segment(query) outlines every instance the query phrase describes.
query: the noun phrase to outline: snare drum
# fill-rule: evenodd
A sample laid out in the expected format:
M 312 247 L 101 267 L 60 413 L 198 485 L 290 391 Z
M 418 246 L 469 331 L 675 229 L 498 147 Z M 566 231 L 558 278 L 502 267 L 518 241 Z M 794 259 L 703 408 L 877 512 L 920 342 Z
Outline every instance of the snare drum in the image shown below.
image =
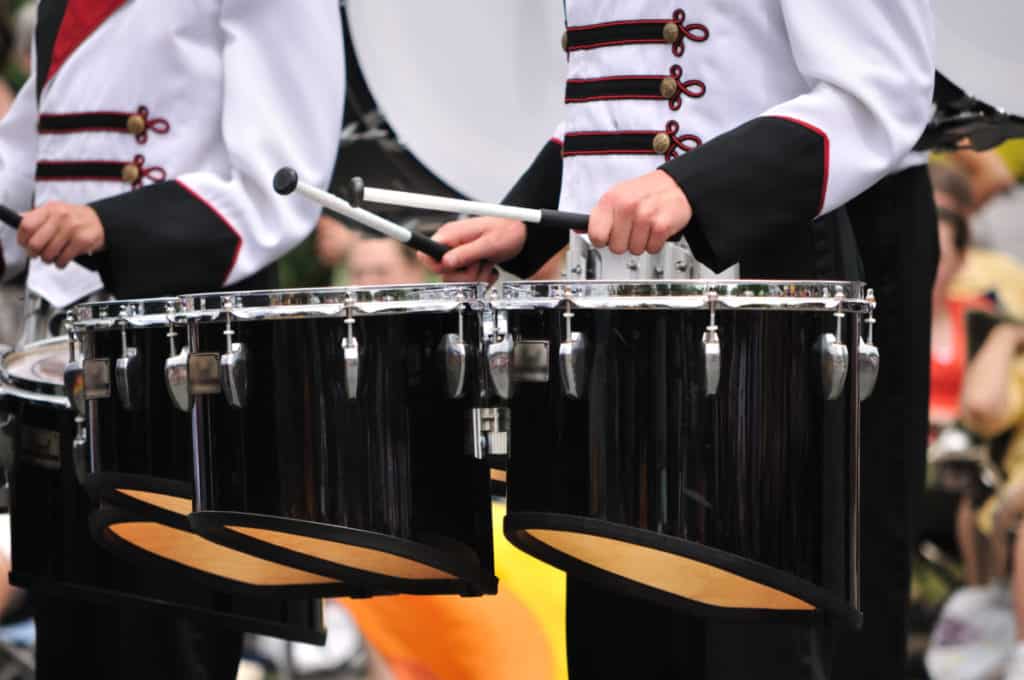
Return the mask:
M 191 532 L 187 517 L 192 510 L 193 481 L 190 415 L 175 404 L 164 377 L 179 357 L 170 347 L 177 332 L 167 318 L 178 308 L 174 298 L 86 303 L 73 308 L 71 329 L 78 344 L 88 425 L 85 443 L 88 472 L 83 485 L 93 498 L 105 506 L 93 515 L 91 524 L 97 540 L 127 559 L 175 563 L 184 567 L 189 575 L 219 589 L 256 592 L 272 587 L 275 595 L 289 596 L 338 595 L 351 592 L 332 579 L 263 560 L 216 545 Z
M 426 285 L 289 290 L 182 297 L 192 353 L 189 362 L 197 477 L 193 527 L 207 538 L 261 557 L 356 584 L 369 584 L 397 592 L 481 594 L 495 592 L 491 535 L 488 467 L 467 435 L 472 406 L 479 397 L 482 380 L 477 364 L 480 334 L 478 285 Z
M 728 618 L 797 618 L 825 611 L 858 626 L 858 467 L 859 393 L 870 384 L 873 346 L 860 340 L 861 322 L 869 308 L 861 284 L 693 280 L 689 281 L 508 283 L 493 302 L 495 320 L 488 332 L 488 369 L 495 387 L 512 408 L 506 535 L 519 548 L 580 578 L 705 616 Z
M 75 440 L 84 440 L 83 424 L 64 396 L 63 373 L 69 357 L 67 337 L 35 343 L 3 357 L 0 387 L 3 409 L 11 418 L 10 430 L 16 447 L 11 483 L 12 565 L 10 583 L 50 596 L 67 597 L 104 604 L 114 601 L 131 606 L 145 606 L 211 622 L 226 627 L 322 644 L 324 637 L 319 601 L 304 599 L 286 600 L 273 597 L 245 597 L 222 594 L 196 581 L 198 564 L 190 564 L 190 560 L 211 559 L 201 567 L 210 570 L 208 579 L 227 580 L 216 576 L 218 556 L 201 545 L 202 539 L 181 528 L 154 522 L 152 517 L 123 510 L 113 511 L 115 524 L 130 531 L 140 528 L 159 545 L 168 543 L 196 551 L 179 561 L 150 559 L 143 565 L 124 561 L 101 549 L 90 537 L 90 516 L 94 506 L 79 482 L 85 467 L 75 462 Z

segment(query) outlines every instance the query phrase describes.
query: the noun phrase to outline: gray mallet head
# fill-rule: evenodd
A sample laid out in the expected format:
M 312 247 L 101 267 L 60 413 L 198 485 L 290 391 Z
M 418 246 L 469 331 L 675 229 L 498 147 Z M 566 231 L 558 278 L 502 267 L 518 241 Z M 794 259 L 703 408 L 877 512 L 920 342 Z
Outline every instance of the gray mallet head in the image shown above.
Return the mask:
M 274 190 L 281 195 L 287 195 L 291 193 L 296 189 L 298 182 L 298 176 L 296 171 L 290 167 L 283 167 L 276 172 L 273 181 Z

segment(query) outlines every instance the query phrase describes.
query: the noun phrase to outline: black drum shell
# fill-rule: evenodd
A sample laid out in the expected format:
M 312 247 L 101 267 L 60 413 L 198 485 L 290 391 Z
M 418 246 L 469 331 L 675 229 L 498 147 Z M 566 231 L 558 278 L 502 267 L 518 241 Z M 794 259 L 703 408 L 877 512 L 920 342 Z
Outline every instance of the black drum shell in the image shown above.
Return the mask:
M 197 494 L 192 527 L 212 540 L 292 566 L 387 592 L 480 594 L 495 592 L 487 464 L 473 457 L 467 436 L 471 406 L 481 398 L 483 377 L 475 366 L 481 332 L 476 314 L 466 311 L 463 316 L 468 353 L 465 392 L 459 399 L 446 397 L 440 343 L 444 335 L 458 331 L 457 313 L 410 313 L 361 316 L 355 319 L 354 334 L 360 345 L 360 374 L 357 399 L 347 398 L 341 345 L 347 330 L 342 318 L 287 318 L 234 322 L 235 341 L 244 343 L 249 354 L 249 399 L 244 409 L 233 408 L 219 395 L 197 397 L 194 412 Z M 456 579 L 405 579 L 356 568 L 244 536 L 230 527 L 270 530 L 390 553 L 455 574 Z M 189 336 L 195 352 L 217 352 L 223 347 L 223 323 L 189 321 Z
M 195 572 L 150 559 L 144 566 L 112 555 L 95 542 L 90 531 L 90 516 L 96 507 L 77 479 L 71 445 L 75 433 L 74 414 L 70 409 L 7 396 L 5 401 L 15 418 L 12 433 L 18 445 L 11 477 L 12 584 L 49 595 L 105 604 L 142 607 L 199 620 L 227 628 L 319 644 L 325 641 L 320 600 L 313 599 L 284 599 L 270 596 L 254 597 L 229 594 L 195 581 Z
M 124 407 L 114 375 L 115 362 L 123 354 L 120 328 L 92 329 L 83 333 L 83 347 L 88 358 L 109 360 L 112 384 L 110 397 L 88 400 L 90 467 L 91 473 L 84 486 L 95 499 L 123 507 L 159 513 L 169 522 L 177 518 L 148 503 L 126 494 L 122 490 L 136 490 L 189 499 L 193 494 L 191 414 L 178 410 L 171 401 L 164 377 L 164 364 L 169 355 L 168 325 L 127 328 L 128 344 L 138 352 L 137 357 L 142 363 L 141 390 L 131 411 Z
M 514 338 L 549 341 L 550 383 L 520 383 L 513 398 L 505 533 L 515 545 L 579 577 L 705 616 L 727 619 L 798 619 L 828 611 L 853 626 L 859 625 L 858 590 L 859 398 L 857 392 L 858 316 L 848 313 L 842 331 L 850 353 L 850 366 L 843 395 L 835 401 L 824 400 L 815 343 L 823 333 L 836 332 L 836 320 L 829 312 L 765 311 L 719 311 L 717 318 L 723 358 L 718 395 L 705 396 L 702 336 L 708 324 L 707 310 L 575 310 L 571 326 L 586 337 L 588 384 L 583 399 L 565 398 L 558 383 L 558 347 L 566 332 L 562 310 L 510 310 L 509 323 Z M 666 593 L 586 564 L 533 538 L 528 529 L 552 529 L 593 534 L 682 555 L 781 590 L 815 605 L 814 612 L 718 607 Z

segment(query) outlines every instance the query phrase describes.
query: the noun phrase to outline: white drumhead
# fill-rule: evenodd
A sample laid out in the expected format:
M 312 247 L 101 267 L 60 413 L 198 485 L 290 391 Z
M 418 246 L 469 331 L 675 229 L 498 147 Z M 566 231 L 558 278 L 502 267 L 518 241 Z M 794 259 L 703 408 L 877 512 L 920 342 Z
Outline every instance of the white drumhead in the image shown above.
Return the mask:
M 499 0 L 443 0 L 439 2 L 409 2 L 405 0 L 348 0 L 346 9 L 353 46 L 373 98 L 400 140 L 421 163 L 452 188 L 475 200 L 499 201 L 534 158 L 562 118 L 567 61 L 560 45 L 565 22 L 561 2 L 530 2 Z
M 1019 0 L 934 0 L 936 35 L 936 65 L 938 70 L 967 93 L 990 105 L 1004 109 L 1015 115 L 1024 115 L 1024 42 L 1019 34 L 1024 23 L 1024 3 Z

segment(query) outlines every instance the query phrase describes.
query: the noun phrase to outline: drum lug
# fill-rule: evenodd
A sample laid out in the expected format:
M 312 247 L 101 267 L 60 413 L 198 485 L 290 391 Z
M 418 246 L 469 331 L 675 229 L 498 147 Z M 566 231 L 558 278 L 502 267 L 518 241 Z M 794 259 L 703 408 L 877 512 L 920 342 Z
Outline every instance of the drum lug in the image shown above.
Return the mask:
M 496 395 L 503 399 L 510 399 L 514 389 L 514 383 L 512 376 L 513 357 L 515 348 L 515 343 L 508 330 L 507 312 L 500 310 L 495 313 L 492 330 L 487 345 L 487 367 L 491 385 Z
M 346 337 L 342 339 L 341 345 L 343 356 L 343 362 L 344 384 L 346 395 L 351 401 L 358 397 L 359 374 L 359 344 L 357 339 L 354 335 L 354 328 L 355 320 L 353 316 L 352 304 L 351 300 L 346 300 L 346 317 L 344 321 L 346 328 Z
M 85 426 L 85 418 L 80 415 L 76 415 L 75 419 L 76 429 L 76 433 L 72 443 L 72 464 L 75 477 L 79 484 L 84 484 L 90 473 L 90 460 L 89 451 L 88 432 Z
M 868 328 L 867 333 L 867 338 L 859 343 L 858 356 L 858 379 L 859 397 L 861 401 L 870 397 L 876 385 L 880 367 L 880 352 L 873 339 L 873 332 L 877 321 L 874 316 L 875 309 L 877 305 L 873 290 L 869 289 L 867 293 L 867 299 L 869 306 L 869 315 L 865 322 Z
M 445 388 L 447 396 L 451 399 L 459 399 L 464 395 L 467 364 L 467 351 L 464 339 L 464 322 L 463 315 L 464 305 L 460 304 L 457 309 L 458 317 L 458 333 L 449 333 L 444 335 L 440 343 L 439 352 L 444 364 Z
M 820 360 L 821 374 L 823 393 L 827 400 L 836 400 L 841 395 L 846 381 L 849 365 L 849 352 L 847 347 L 842 341 L 842 322 L 845 315 L 842 311 L 843 293 L 836 293 L 837 308 L 833 315 L 836 319 L 836 333 L 824 333 L 817 342 L 817 349 Z
M 716 321 L 717 292 L 709 291 L 706 296 L 709 312 L 709 323 L 702 336 L 702 350 L 704 361 L 704 377 L 705 395 L 710 396 L 717 395 L 720 383 L 721 369 L 721 346 L 718 332 L 719 328 Z
M 84 370 L 81 362 L 78 358 L 79 350 L 79 339 L 77 333 L 73 328 L 73 316 L 69 312 L 67 326 L 69 341 L 69 360 L 64 369 L 63 378 L 65 393 L 72 406 L 79 415 L 84 416 L 86 412 Z
M 179 353 L 176 348 L 176 340 L 177 334 L 171 314 L 173 307 L 169 302 L 168 309 L 169 330 L 166 336 L 169 341 L 169 355 L 165 362 L 164 370 L 165 380 L 170 398 L 175 407 L 184 412 L 190 411 L 192 406 L 192 396 L 189 384 L 188 370 L 190 353 L 187 345 L 182 347 Z
M 219 360 L 221 385 L 223 393 L 228 404 L 236 408 L 243 408 L 247 402 L 247 363 L 248 355 L 247 348 L 244 343 L 233 341 L 234 331 L 231 324 L 234 304 L 230 297 L 225 297 L 223 307 L 226 314 L 226 324 L 224 334 L 226 341 L 226 350 Z
M 127 307 L 122 307 L 120 317 L 121 321 L 120 326 L 122 349 L 122 356 L 115 361 L 115 380 L 119 399 L 123 409 L 127 411 L 135 411 L 141 407 L 141 396 L 143 388 L 143 370 L 141 358 L 138 354 L 137 348 L 128 346 L 127 335 Z
M 586 386 L 586 339 L 582 333 L 572 330 L 572 320 L 574 316 L 569 298 L 569 292 L 567 287 L 565 294 L 566 308 L 562 315 L 565 320 L 565 338 L 561 343 L 559 349 L 560 373 L 563 395 L 575 399 L 582 399 Z

